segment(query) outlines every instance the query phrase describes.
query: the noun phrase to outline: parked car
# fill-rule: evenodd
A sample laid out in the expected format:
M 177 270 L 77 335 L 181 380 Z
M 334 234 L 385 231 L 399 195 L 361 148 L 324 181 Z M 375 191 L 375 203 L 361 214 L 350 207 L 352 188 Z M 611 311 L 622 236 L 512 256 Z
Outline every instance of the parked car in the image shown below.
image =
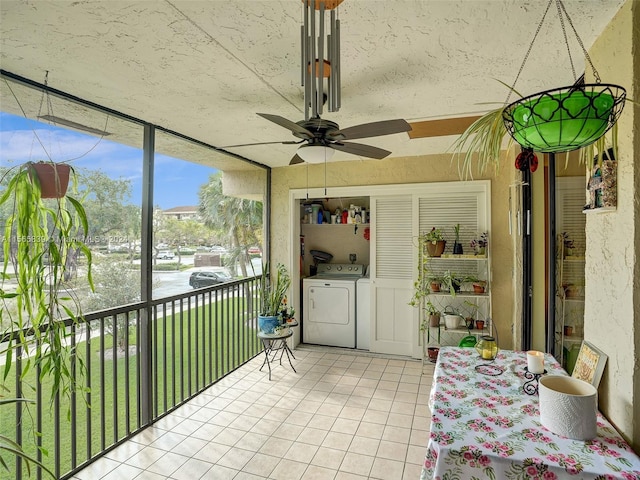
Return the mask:
M 225 254 L 227 251 L 224 247 L 217 245 L 213 245 L 215 246 L 210 247 L 209 251 L 212 253 Z
M 189 285 L 194 288 L 201 288 L 207 286 L 228 282 L 232 280 L 232 279 L 227 273 L 223 272 L 199 271 L 191 274 L 189 281 Z
M 260 248 L 256 246 L 255 246 L 248 248 L 248 253 L 251 254 L 260 254 L 262 253 Z
M 172 251 L 168 250 L 161 250 L 163 251 L 159 251 L 157 257 L 159 259 L 174 259 L 175 255 Z

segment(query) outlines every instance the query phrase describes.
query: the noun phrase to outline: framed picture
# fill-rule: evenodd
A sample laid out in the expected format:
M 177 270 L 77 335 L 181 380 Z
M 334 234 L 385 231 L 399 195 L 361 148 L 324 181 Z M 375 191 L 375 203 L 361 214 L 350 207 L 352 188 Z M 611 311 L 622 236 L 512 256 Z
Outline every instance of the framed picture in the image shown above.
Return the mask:
M 598 388 L 608 356 L 588 342 L 583 341 L 572 373 L 572 377 L 585 381 Z

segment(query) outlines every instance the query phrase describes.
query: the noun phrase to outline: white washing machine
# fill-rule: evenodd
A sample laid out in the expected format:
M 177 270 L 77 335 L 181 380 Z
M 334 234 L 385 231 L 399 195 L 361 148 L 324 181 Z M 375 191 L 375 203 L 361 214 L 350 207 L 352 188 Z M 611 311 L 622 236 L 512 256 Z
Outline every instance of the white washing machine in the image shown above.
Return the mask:
M 303 342 L 313 344 L 351 348 L 356 348 L 356 281 L 364 275 L 364 265 L 346 264 L 327 264 L 319 263 L 316 275 L 303 279 L 303 317 L 302 322 Z

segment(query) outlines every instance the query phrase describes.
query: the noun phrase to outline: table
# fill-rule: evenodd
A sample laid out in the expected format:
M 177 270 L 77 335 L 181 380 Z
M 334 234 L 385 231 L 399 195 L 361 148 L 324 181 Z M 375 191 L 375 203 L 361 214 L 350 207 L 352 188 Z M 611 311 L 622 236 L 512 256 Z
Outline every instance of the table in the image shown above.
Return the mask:
M 280 365 L 282 365 L 282 358 L 285 353 L 293 371 L 297 373 L 291 361 L 292 356 L 295 360 L 295 358 L 287 343 L 287 339 L 293 335 L 293 332 L 290 327 L 297 326 L 297 321 L 295 325 L 290 324 L 285 328 L 279 330 L 272 334 L 270 334 L 259 332 L 257 336 L 262 342 L 265 355 L 265 359 L 259 370 L 262 371 L 265 364 L 268 366 L 269 374 L 269 380 L 271 380 L 271 362 L 275 361 L 278 351 L 280 351 Z M 273 359 L 268 358 L 273 353 Z
M 539 419 L 538 396 L 524 393 L 526 352 L 500 351 L 495 362 L 482 361 L 474 348 L 441 347 L 437 363 L 429 403 L 432 413 L 430 437 L 420 480 L 435 479 L 480 479 L 503 480 L 536 479 L 547 480 L 568 478 L 575 479 L 640 479 L 640 459 L 604 417 L 598 412 L 598 436 L 590 441 L 578 441 L 559 436 L 542 427 Z M 567 374 L 551 355 L 545 353 L 545 368 L 549 374 Z M 504 368 L 504 373 L 495 377 L 480 373 L 474 367 L 489 364 Z

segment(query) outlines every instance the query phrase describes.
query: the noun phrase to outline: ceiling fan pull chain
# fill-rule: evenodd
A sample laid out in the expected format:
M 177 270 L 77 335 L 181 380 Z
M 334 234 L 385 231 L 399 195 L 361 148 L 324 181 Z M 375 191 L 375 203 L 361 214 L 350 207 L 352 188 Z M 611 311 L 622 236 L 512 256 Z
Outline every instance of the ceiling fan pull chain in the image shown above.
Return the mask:
M 549 0 L 548 4 L 542 17 L 539 23 L 535 33 L 531 42 L 518 72 L 510 90 L 509 90 L 505 104 L 509 104 L 510 97 L 512 92 L 515 88 L 516 84 L 528 58 L 533 46 L 536 39 L 540 31 L 551 5 L 554 0 Z
M 577 32 L 577 31 L 562 1 L 558 0 L 560 6 L 566 17 L 569 24 L 570 25 L 579 45 L 581 48 L 584 55 L 592 70 L 596 83 L 601 83 L 600 77 L 588 53 L 585 48 L 581 39 Z M 563 27 L 564 30 L 564 24 Z M 575 78 L 575 72 L 574 75 Z

